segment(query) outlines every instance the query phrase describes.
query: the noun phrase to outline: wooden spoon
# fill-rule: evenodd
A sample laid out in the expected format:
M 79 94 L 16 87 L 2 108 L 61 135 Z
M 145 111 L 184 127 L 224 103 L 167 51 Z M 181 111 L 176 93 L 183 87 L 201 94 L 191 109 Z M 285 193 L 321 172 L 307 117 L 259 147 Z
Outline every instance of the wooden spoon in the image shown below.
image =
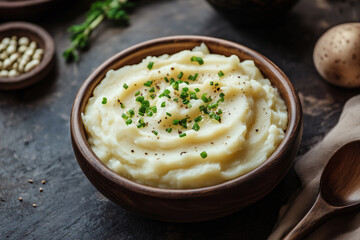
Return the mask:
M 354 141 L 344 145 L 334 153 L 334 154 L 329 160 L 321 176 L 319 194 L 313 206 L 306 215 L 282 240 L 295 240 L 302 239 L 313 230 L 333 216 L 356 208 L 360 206 L 360 141 Z

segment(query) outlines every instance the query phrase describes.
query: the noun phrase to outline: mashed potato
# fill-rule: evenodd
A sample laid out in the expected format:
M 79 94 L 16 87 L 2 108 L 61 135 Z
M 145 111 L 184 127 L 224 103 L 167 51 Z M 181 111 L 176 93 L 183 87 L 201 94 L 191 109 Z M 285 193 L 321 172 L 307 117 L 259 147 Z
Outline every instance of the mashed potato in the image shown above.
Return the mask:
M 287 109 L 276 88 L 272 87 L 270 81 L 264 78 L 252 60 L 241 61 L 235 55 L 229 57 L 209 53 L 205 44 L 190 50 L 185 50 L 170 56 L 148 57 L 138 64 L 109 71 L 101 82 L 95 89 L 82 115 L 82 119 L 86 130 L 88 141 L 96 155 L 111 169 L 122 176 L 142 184 L 163 188 L 195 188 L 213 185 L 241 176 L 256 168 L 268 158 L 282 141 L 287 124 Z

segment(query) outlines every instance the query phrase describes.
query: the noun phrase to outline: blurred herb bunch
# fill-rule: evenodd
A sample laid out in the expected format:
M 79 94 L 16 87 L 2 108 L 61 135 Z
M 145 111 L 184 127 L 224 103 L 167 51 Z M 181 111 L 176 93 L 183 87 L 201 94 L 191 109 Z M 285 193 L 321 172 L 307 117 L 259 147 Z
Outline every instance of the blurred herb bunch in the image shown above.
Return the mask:
M 76 25 L 71 26 L 68 30 L 71 34 L 70 39 L 71 39 L 71 43 L 70 47 L 63 52 L 63 56 L 68 62 L 73 61 L 79 61 L 79 54 L 78 50 L 82 50 L 89 46 L 90 42 L 90 35 L 93 30 L 105 19 L 116 21 L 118 23 L 123 26 L 129 23 L 129 12 L 134 5 L 134 3 L 128 0 L 100 0 L 102 1 L 97 1 L 92 4 L 90 9 L 87 13 L 86 19 L 82 24 Z

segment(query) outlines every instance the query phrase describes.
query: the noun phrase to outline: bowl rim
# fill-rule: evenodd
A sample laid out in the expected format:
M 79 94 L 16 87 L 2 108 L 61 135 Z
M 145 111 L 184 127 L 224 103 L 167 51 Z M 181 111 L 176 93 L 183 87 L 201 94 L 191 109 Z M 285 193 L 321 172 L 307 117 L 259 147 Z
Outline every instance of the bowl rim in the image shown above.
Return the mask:
M 12 78 L 6 77 L 0 77 L 0 90 L 14 90 L 26 87 L 30 85 L 34 84 L 43 78 L 47 74 L 43 72 L 48 72 L 52 66 L 53 61 L 55 53 L 55 45 L 54 41 L 47 31 L 43 28 L 38 25 L 26 22 L 17 21 L 15 22 L 11 22 L 5 23 L 0 25 L 0 32 L 3 33 L 19 30 L 27 32 L 30 32 L 34 35 L 38 36 L 41 40 L 44 46 L 44 52 L 43 57 L 39 65 L 32 70 L 28 72 Z
M 20 0 L 18 1 L 0 1 L 0 8 L 9 9 L 21 7 L 37 6 L 37 5 L 51 2 L 54 0 L 31 0 L 33 1 L 25 0 Z
M 302 119 L 302 112 L 300 100 L 293 86 L 287 76 L 271 61 L 259 53 L 249 48 L 237 43 L 222 39 L 204 36 L 188 35 L 178 35 L 158 38 L 140 43 L 125 49 L 114 55 L 104 62 L 94 71 L 90 75 L 84 82 L 80 88 L 75 98 L 71 112 L 70 125 L 72 144 L 76 144 L 77 149 L 86 161 L 97 171 L 104 177 L 117 184 L 131 191 L 150 196 L 171 199 L 179 199 L 199 197 L 215 194 L 226 189 L 229 189 L 243 182 L 254 178 L 266 169 L 270 165 L 276 164 L 278 159 L 284 154 L 288 142 L 296 138 L 297 130 L 301 125 Z M 234 48 L 242 51 L 253 59 L 260 60 L 264 67 L 269 69 L 277 76 L 289 95 L 289 105 L 292 110 L 290 113 L 288 106 L 288 117 L 289 115 L 288 126 L 284 138 L 277 148 L 264 162 L 254 169 L 243 175 L 216 185 L 204 187 L 189 189 L 158 188 L 141 184 L 123 177 L 111 170 L 95 155 L 87 141 L 81 117 L 81 106 L 85 100 L 83 97 L 91 86 L 91 83 L 95 81 L 98 76 L 109 70 L 116 60 L 131 54 L 141 49 L 156 45 L 175 42 L 188 42 L 194 41 L 224 45 L 229 48 Z

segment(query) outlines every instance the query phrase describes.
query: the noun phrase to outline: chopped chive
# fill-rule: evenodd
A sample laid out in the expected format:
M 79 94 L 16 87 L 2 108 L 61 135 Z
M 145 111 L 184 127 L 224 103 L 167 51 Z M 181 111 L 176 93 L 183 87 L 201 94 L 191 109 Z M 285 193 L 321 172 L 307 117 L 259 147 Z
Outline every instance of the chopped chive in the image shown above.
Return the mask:
M 197 131 L 201 128 L 200 127 L 197 122 L 195 122 L 192 128 L 193 129 L 196 131 Z
M 210 109 L 215 108 L 219 105 L 218 104 L 217 102 L 212 102 L 214 103 L 210 103 L 207 107 Z
M 124 89 L 128 89 L 128 85 L 125 83 L 124 82 L 123 87 Z
M 131 117 L 135 115 L 135 113 L 133 109 L 131 109 L 128 111 Z
M 167 127 L 166 132 L 171 133 L 172 129 L 173 128 L 168 128 Z
M 107 98 L 105 97 L 103 97 L 102 102 L 102 104 L 106 104 L 107 102 Z
M 215 113 L 214 117 L 216 120 L 220 122 L 221 120 L 221 116 L 216 114 Z
M 149 91 L 150 92 L 155 92 L 155 88 L 153 87 L 151 87 Z
M 120 103 L 121 108 L 125 108 L 125 105 L 122 103 Z
M 216 83 L 215 86 L 219 86 L 219 83 Z
M 136 101 L 142 103 L 144 101 L 144 97 L 142 96 L 138 96 L 136 99 Z
M 154 99 L 156 96 L 156 94 L 151 94 L 150 97 L 152 99 Z
M 195 81 L 198 76 L 198 72 L 197 74 L 196 72 L 194 76 L 190 75 L 189 75 L 188 79 L 194 81 Z
M 144 113 L 142 112 L 137 113 L 142 116 L 144 116 Z
M 147 126 L 146 125 L 144 121 L 143 117 L 139 119 L 137 126 L 139 128 Z
M 127 126 L 128 125 L 132 123 L 132 119 L 128 119 L 126 122 Z
M 191 62 L 195 61 L 199 63 L 201 66 L 204 62 L 203 59 L 200 57 L 193 56 L 192 58 L 191 56 L 191 60 L 190 58 Z
M 180 72 L 177 77 L 179 78 L 177 79 L 181 79 L 183 76 L 183 72 Z
M 207 153 L 208 152 L 204 151 L 200 153 L 200 155 L 202 158 L 206 158 L 207 157 Z
M 166 77 L 164 77 L 164 80 L 167 82 L 169 82 L 169 79 Z
M 149 108 L 151 109 L 153 113 L 157 113 L 157 107 L 155 106 Z
M 137 91 L 135 94 L 135 96 L 138 96 L 140 93 L 140 91 Z
M 122 115 L 122 118 L 126 119 L 130 118 L 124 113 L 122 113 L 121 117 Z
M 214 118 L 215 114 L 214 112 L 211 112 L 209 115 L 210 118 Z
M 166 105 L 166 103 L 164 102 L 163 103 L 162 101 L 161 106 L 163 109 Z
M 170 90 L 166 89 L 163 91 L 164 92 L 160 94 L 159 97 L 160 98 L 165 96 L 169 98 L 172 98 L 169 96 Z
M 184 100 L 185 99 L 190 95 L 186 92 L 184 91 L 180 94 L 180 98 Z
M 188 87 L 184 87 L 182 90 L 182 91 L 187 92 L 189 91 L 189 88 Z
M 200 111 L 202 111 L 206 114 L 210 114 L 209 113 L 207 109 L 204 105 L 200 105 L 202 106 L 199 106 Z
M 204 93 L 201 98 L 205 103 L 209 102 L 211 99 L 211 97 L 207 98 L 206 99 L 206 95 L 208 94 Z
M 144 82 L 144 86 L 150 87 L 152 85 L 153 81 L 150 80 L 145 83 Z
M 194 92 L 199 92 L 201 90 L 198 88 L 193 89 L 196 91 Z
M 210 85 L 212 86 L 213 85 L 213 81 L 210 81 Z
M 152 115 L 153 117 L 153 112 L 149 110 L 146 112 L 146 115 L 151 117 Z
M 221 70 L 218 72 L 218 76 L 221 77 L 225 75 Z
M 154 62 L 149 62 L 147 66 L 148 69 L 151 70 L 153 68 Z
M 216 112 L 218 115 L 222 114 L 222 110 L 220 109 Z
M 141 102 L 143 106 L 148 107 L 150 106 L 150 104 L 148 100 L 145 100 Z
M 171 78 L 170 80 L 170 84 L 173 84 L 175 82 L 174 78 Z
M 191 102 L 187 99 L 183 99 L 183 104 L 187 104 Z
M 173 84 L 173 89 L 178 91 L 179 89 L 179 82 L 178 81 Z
M 202 119 L 202 117 L 200 116 L 197 117 L 193 120 L 196 122 L 200 122 Z
M 190 102 L 187 106 L 189 107 L 187 108 L 191 108 L 192 106 L 192 104 Z
M 186 136 L 186 133 L 181 133 L 183 134 L 179 134 L 180 139 L 181 138 Z
M 145 113 L 146 109 L 146 107 L 142 105 L 139 109 L 139 113 Z M 143 115 L 142 114 L 142 116 L 143 116 Z
M 168 112 L 166 112 L 166 115 L 171 116 L 173 116 Z
M 158 132 L 154 130 L 155 131 L 152 131 L 154 135 L 156 135 L 157 137 L 158 133 Z
M 180 120 L 179 123 L 179 124 L 185 128 L 187 128 L 187 119 L 190 117 L 186 117 L 186 118 Z
M 224 98 L 225 94 L 224 93 L 220 93 L 220 96 L 219 94 L 220 98 Z
M 178 102 L 178 98 L 174 98 L 173 101 Z
M 178 125 L 180 121 L 181 120 L 175 119 L 173 121 L 173 125 Z
M 196 99 L 194 100 L 198 99 L 195 92 L 191 92 L 190 90 L 189 95 L 190 93 L 190 99 Z

